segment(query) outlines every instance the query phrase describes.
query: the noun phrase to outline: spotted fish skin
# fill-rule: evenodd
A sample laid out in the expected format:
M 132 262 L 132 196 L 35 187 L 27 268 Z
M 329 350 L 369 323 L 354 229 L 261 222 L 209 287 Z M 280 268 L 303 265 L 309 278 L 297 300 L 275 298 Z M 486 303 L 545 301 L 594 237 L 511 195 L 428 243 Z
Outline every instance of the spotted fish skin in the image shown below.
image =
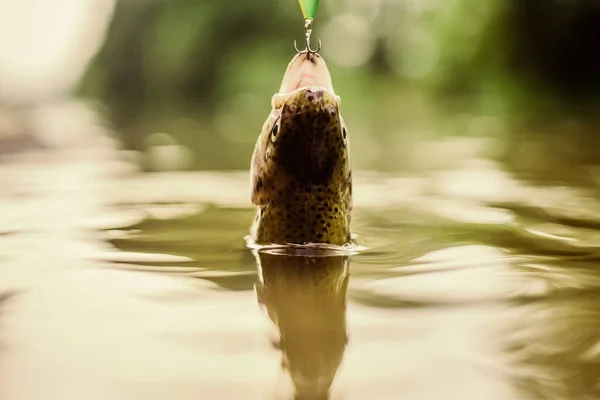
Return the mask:
M 251 231 L 252 239 L 257 242 L 282 244 L 325 243 L 340 245 L 349 243 L 352 205 L 352 181 L 347 129 L 340 113 L 340 99 L 333 90 L 329 72 L 323 59 L 315 53 L 304 52 L 295 56 L 288 67 L 279 93 L 273 96 L 271 112 L 264 125 L 255 147 L 251 164 L 252 202 L 259 207 Z

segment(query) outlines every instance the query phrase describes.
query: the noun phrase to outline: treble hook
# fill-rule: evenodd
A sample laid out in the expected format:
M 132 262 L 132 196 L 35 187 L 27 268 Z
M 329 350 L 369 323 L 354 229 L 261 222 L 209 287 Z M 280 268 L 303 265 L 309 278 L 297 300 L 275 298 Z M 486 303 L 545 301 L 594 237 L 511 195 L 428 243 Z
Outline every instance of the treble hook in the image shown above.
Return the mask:
M 319 38 L 318 42 L 318 46 L 316 50 L 311 49 L 310 45 L 312 30 L 312 19 L 306 19 L 305 22 L 305 42 L 306 48 L 303 50 L 298 49 L 297 42 L 298 41 L 294 40 L 294 46 L 295 50 L 299 53 L 305 52 L 310 53 L 316 53 L 320 51 L 322 46 L 321 40 Z

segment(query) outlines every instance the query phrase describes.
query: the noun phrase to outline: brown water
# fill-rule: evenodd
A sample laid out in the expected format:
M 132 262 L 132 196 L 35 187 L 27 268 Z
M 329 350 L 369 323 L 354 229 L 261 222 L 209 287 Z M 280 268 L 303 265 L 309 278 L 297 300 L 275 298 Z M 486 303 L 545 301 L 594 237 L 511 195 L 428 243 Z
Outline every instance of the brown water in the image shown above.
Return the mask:
M 109 148 L 26 153 L 11 158 L 0 167 L 0 355 L 0 398 L 4 400 L 39 399 L 294 399 L 556 399 L 600 399 L 600 202 L 594 187 L 529 183 L 510 174 L 499 164 L 480 158 L 467 158 L 440 172 L 388 175 L 356 171 L 354 231 L 363 250 L 354 255 L 311 258 L 249 251 L 243 242 L 254 212 L 249 205 L 247 173 L 173 173 L 139 174 Z

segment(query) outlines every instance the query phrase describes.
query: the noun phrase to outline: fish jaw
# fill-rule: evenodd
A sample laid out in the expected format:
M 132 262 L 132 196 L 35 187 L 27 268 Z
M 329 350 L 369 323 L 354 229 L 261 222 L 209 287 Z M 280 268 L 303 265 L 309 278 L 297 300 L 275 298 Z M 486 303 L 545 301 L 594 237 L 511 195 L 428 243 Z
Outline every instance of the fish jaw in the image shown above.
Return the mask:
M 289 63 L 285 73 L 278 93 L 284 95 L 304 87 L 315 86 L 323 88 L 335 94 L 330 73 L 324 60 L 318 54 L 309 52 L 303 52 L 296 55 Z

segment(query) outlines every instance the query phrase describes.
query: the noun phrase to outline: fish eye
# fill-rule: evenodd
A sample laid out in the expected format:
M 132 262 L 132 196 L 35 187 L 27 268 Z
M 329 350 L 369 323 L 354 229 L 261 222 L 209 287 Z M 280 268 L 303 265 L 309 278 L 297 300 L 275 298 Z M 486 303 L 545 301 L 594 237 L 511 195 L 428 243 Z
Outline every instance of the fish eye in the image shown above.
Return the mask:
M 347 132 L 345 127 L 343 127 L 342 130 L 342 134 L 344 139 L 348 138 L 347 137 Z
M 276 121 L 271 131 L 271 140 L 273 143 L 276 139 L 279 132 L 279 121 Z

